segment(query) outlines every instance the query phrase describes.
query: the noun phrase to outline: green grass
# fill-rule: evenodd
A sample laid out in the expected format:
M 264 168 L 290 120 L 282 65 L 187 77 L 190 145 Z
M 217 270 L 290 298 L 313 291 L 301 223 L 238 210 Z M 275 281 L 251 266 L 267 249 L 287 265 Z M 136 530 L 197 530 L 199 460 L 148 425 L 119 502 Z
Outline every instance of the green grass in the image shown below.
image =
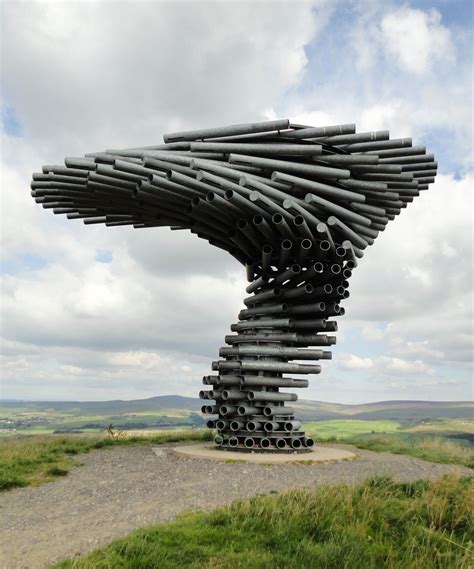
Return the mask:
M 467 419 L 444 419 L 436 421 L 425 421 L 416 425 L 403 429 L 407 432 L 418 433 L 463 433 L 474 434 L 474 421 Z
M 304 424 L 305 431 L 316 440 L 323 443 L 330 442 L 340 442 L 353 445 L 359 448 L 377 451 L 384 451 L 399 454 L 406 454 L 433 462 L 453 464 L 460 464 L 474 468 L 474 448 L 469 442 L 457 439 L 449 439 L 445 435 L 451 433 L 470 433 L 472 429 L 472 421 L 444 419 L 443 420 L 405 427 L 399 422 L 388 420 L 381 421 L 349 420 L 336 420 L 309 422 Z
M 336 437 L 341 439 L 352 437 L 356 435 L 372 433 L 389 433 L 396 432 L 401 426 L 400 422 L 389 420 L 349 420 L 333 420 L 309 422 L 304 423 L 305 431 L 311 436 L 315 437 L 319 440 Z
M 473 446 L 470 444 L 435 436 L 427 436 L 412 434 L 397 433 L 384 435 L 368 435 L 361 437 L 349 437 L 340 442 L 351 444 L 359 448 L 377 451 L 383 451 L 398 454 L 407 454 L 415 457 L 434 462 L 452 464 L 461 464 L 469 467 L 474 468 L 474 453 Z M 324 442 L 328 442 L 326 438 Z
M 202 569 L 344 569 L 467 569 L 472 566 L 474 531 L 472 513 L 474 506 L 474 486 L 470 480 L 451 477 L 432 482 L 422 481 L 398 484 L 387 478 L 376 478 L 356 487 L 341 486 L 325 487 L 315 490 L 298 490 L 279 495 L 260 496 L 207 513 L 188 514 L 171 523 L 141 529 L 86 556 L 60 562 L 55 569 L 175 569 L 179 568 Z
M 66 433 L 72 431 L 104 433 L 110 424 L 119 425 L 124 429 L 136 430 L 141 429 L 160 429 L 167 428 L 171 429 L 182 428 L 189 430 L 193 426 L 199 426 L 196 422 L 196 414 L 189 409 L 174 409 L 170 408 L 153 411 L 147 411 L 127 412 L 122 409 L 110 409 L 111 412 L 101 414 L 93 410 L 94 404 L 88 411 L 82 403 L 63 410 L 52 407 L 39 408 L 33 403 L 25 403 L 21 406 L 15 407 L 0 404 L 0 441 L 15 435 L 48 435 L 60 431 Z
M 166 431 L 147 436 L 118 437 L 61 435 L 53 436 L 29 436 L 3 439 L 0 443 L 0 490 L 7 490 L 11 488 L 32 485 L 37 485 L 51 480 L 55 477 L 65 475 L 71 467 L 79 464 L 73 458 L 74 454 L 85 453 L 95 449 L 107 448 L 118 445 L 159 444 L 187 441 L 205 441 L 213 439 L 213 432 L 207 429 L 197 429 L 192 431 Z

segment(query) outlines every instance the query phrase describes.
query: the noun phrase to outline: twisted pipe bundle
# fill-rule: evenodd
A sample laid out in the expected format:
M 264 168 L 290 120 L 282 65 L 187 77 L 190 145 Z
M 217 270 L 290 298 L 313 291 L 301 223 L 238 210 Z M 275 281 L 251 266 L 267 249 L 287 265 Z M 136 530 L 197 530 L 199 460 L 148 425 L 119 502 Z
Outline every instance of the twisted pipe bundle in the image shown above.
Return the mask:
M 356 133 L 355 124 L 320 127 L 292 124 L 287 119 L 165 134 L 164 144 L 130 149 L 112 149 L 78 158 L 65 158 L 65 166 L 44 166 L 41 173 L 33 173 L 32 196 L 44 208 L 88 224 L 102 223 L 110 227 L 130 225 L 136 228 L 170 226 L 172 230 L 186 229 L 231 254 L 245 266 L 249 283 L 245 305 L 219 353 L 220 359 L 211 364 L 216 374 L 203 377 L 203 383 L 212 389 L 200 391 L 201 398 L 210 402 L 202 407 L 202 412 L 214 416 L 207 425 L 218 430 L 216 445 L 237 450 L 304 451 L 315 444 L 304 433 L 288 402 L 298 400 L 296 395 L 279 389 L 308 387 L 308 380 L 284 375 L 320 374 L 320 365 L 308 362 L 332 358 L 328 348 L 336 342 L 337 323 L 332 318 L 345 314 L 341 302 L 349 296 L 349 278 L 366 249 L 395 217 L 433 183 L 438 168 L 432 154 L 427 154 L 424 146 L 413 146 L 411 139 L 390 139 L 388 131 Z

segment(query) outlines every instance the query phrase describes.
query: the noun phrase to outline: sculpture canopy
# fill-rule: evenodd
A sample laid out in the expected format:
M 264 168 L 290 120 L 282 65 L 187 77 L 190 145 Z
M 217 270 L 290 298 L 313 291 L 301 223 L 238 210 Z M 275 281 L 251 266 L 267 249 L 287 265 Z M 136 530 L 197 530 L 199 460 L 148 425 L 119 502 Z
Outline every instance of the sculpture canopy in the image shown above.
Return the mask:
M 274 450 L 302 450 L 312 446 L 284 401 L 296 401 L 296 394 L 279 392 L 281 387 L 306 387 L 309 381 L 284 377 L 284 373 L 305 374 L 320 373 L 320 366 L 296 363 L 290 361 L 330 359 L 332 353 L 311 347 L 333 345 L 336 338 L 323 332 L 338 330 L 336 322 L 327 319 L 345 313 L 339 302 L 348 297 L 348 280 L 367 247 L 371 246 L 379 233 L 433 182 L 438 168 L 432 154 L 427 154 L 424 146 L 414 146 L 409 138 L 391 139 L 387 130 L 357 133 L 354 124 L 317 127 L 295 124 L 288 119 L 164 134 L 164 144 L 137 148 L 112 149 L 65 160 L 65 166 L 44 166 L 41 173 L 33 173 L 32 197 L 46 209 L 89 224 L 102 223 L 109 227 L 130 225 L 136 228 L 168 226 L 173 230 L 186 229 L 234 256 L 246 269 L 250 286 L 238 322 L 230 327 L 237 335 L 226 336 L 227 347 L 220 348 L 223 359 L 212 364 L 218 375 L 204 377 L 204 383 L 215 388 L 199 395 L 217 403 L 203 406 L 203 412 L 218 416 L 207 423 L 219 430 L 215 442 L 223 448 Z

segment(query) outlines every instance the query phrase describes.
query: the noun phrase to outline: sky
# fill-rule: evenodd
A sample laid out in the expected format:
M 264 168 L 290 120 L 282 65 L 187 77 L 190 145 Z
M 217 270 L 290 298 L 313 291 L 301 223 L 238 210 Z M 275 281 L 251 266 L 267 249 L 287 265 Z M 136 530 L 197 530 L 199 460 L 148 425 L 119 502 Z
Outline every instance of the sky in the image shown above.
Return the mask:
M 434 153 L 439 165 L 437 181 L 380 234 L 353 274 L 331 361 L 324 361 L 321 375 L 309 376 L 311 387 L 298 393 L 302 398 L 345 403 L 400 399 L 472 400 L 473 253 L 472 248 L 473 6 L 470 0 L 399 1 L 383 0 L 164 2 L 28 2 L 4 0 L 1 4 L 1 162 L 1 398 L 36 400 L 90 400 L 135 399 L 167 394 L 196 396 L 242 305 L 246 283 L 244 270 L 231 256 L 188 233 L 161 228 L 142 230 L 83 225 L 80 220 L 69 221 L 39 207 L 30 196 L 30 176 L 45 164 L 63 164 L 63 158 L 111 148 L 161 144 L 163 132 L 282 118 L 316 126 L 356 122 L 358 131 L 390 129 L 391 137 L 411 137 Z

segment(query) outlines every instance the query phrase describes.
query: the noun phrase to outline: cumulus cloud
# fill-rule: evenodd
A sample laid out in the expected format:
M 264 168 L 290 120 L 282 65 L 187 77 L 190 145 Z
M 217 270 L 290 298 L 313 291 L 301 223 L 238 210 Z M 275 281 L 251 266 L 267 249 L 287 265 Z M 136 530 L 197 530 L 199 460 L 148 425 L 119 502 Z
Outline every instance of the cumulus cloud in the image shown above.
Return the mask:
M 315 5 L 308 2 L 277 2 L 270 11 L 265 3 L 216 3 L 201 6 L 195 2 L 159 3 L 8 3 L 2 7 L 2 48 L 7 57 L 2 60 L 3 104 L 22 126 L 23 137 L 5 136 L 2 157 L 2 211 L 3 263 L 2 296 L 5 374 L 1 394 L 43 397 L 63 392 L 65 376 L 74 392 L 107 399 L 106 378 L 115 392 L 131 393 L 125 378 L 145 394 L 186 390 L 186 377 L 194 377 L 194 389 L 198 389 L 198 376 L 209 372 L 210 362 L 240 307 L 245 279 L 235 260 L 184 232 L 112 230 L 67 222 L 36 206 L 27 191 L 31 174 L 45 163 L 62 163 L 63 157 L 115 146 L 130 146 L 160 143 L 163 132 L 183 128 L 264 119 L 268 105 L 275 105 L 302 76 L 307 61 L 304 47 L 325 24 L 332 7 L 324 0 Z M 100 262 L 103 250 L 112 252 L 111 262 Z M 27 268 L 24 258 L 33 258 L 41 267 Z M 206 360 L 196 373 L 196 358 Z M 153 369 L 153 380 L 147 381 L 144 373 Z
M 343 369 L 354 370 L 358 370 L 369 369 L 373 367 L 373 362 L 371 358 L 362 358 L 356 355 L 352 354 L 341 354 L 339 357 L 339 364 Z
M 444 155 L 443 169 L 469 172 L 472 164 L 472 32 L 468 26 L 448 26 L 439 10 L 414 7 L 391 0 L 359 0 L 346 9 L 345 15 L 333 16 L 331 23 L 311 44 L 306 85 L 288 100 L 284 112 L 294 115 L 309 115 L 321 112 L 328 117 L 336 117 L 338 122 L 355 122 L 360 130 L 378 130 L 388 128 L 395 137 L 414 137 L 416 143 L 426 142 L 436 155 Z M 452 11 L 448 5 L 443 5 L 445 11 Z
M 399 372 L 403 374 L 425 374 L 434 375 L 434 369 L 419 360 L 411 361 L 407 361 L 400 358 L 388 358 L 388 360 L 384 360 L 386 364 L 387 369 L 398 373 Z
M 386 328 L 381 328 L 378 322 L 374 323 L 375 322 L 366 322 L 360 331 L 360 333 L 363 339 L 369 341 L 380 341 L 385 337 L 387 330 Z
M 422 76 L 437 66 L 444 66 L 455 62 L 456 50 L 450 30 L 443 24 L 440 12 L 434 8 L 427 10 L 412 8 L 409 4 L 400 5 L 395 2 L 380 3 L 368 0 L 357 3 L 355 10 L 357 17 L 351 30 L 352 46 L 356 55 L 356 65 L 359 70 L 366 71 L 377 64 L 379 58 L 384 58 L 387 65 L 395 73 L 399 71 Z
M 231 257 L 184 231 L 111 229 L 66 221 L 35 205 L 28 192 L 29 176 L 44 163 L 61 163 L 64 156 L 112 147 L 160 143 L 163 131 L 287 116 L 303 124 L 357 123 L 360 130 L 391 128 L 392 135 L 424 138 L 438 155 L 443 174 L 432 189 L 420 197 L 382 234 L 353 274 L 346 315 L 340 323 L 334 362 L 327 362 L 304 396 L 348 402 L 392 397 L 447 398 L 467 396 L 472 311 L 471 231 L 472 179 L 467 162 L 471 140 L 471 102 L 461 85 L 469 85 L 471 71 L 462 36 L 453 34 L 438 12 L 387 2 L 358 2 L 345 11 L 336 11 L 334 2 L 269 3 L 108 3 L 8 3 L 3 6 L 3 102 L 20 128 L 5 135 L 2 153 L 2 259 L 5 268 L 2 278 L 3 381 L 1 395 L 7 397 L 71 399 L 135 398 L 174 392 L 193 396 L 240 308 L 245 282 L 243 271 Z M 413 32 L 414 21 L 421 31 L 418 37 Z M 435 64 L 443 75 L 431 72 Z
M 198 377 L 209 373 L 209 357 L 161 349 L 145 350 L 130 350 L 98 351 L 95 347 L 91 349 L 59 346 L 37 346 L 8 341 L 4 343 L 2 358 L 2 384 L 0 392 L 1 397 L 10 398 L 66 400 L 77 399 L 113 399 L 118 398 L 129 399 L 150 397 L 159 394 L 167 394 L 178 393 L 182 395 L 195 396 L 199 386 Z
M 253 117 L 258 119 L 269 102 L 276 100 L 301 77 L 306 63 L 304 48 L 326 17 L 326 2 L 321 2 L 314 8 L 309 2 L 276 2 L 269 11 L 267 3 L 242 2 L 238 3 L 217 2 L 205 5 L 191 2 L 156 2 L 9 3 L 4 7 L 3 44 L 8 57 L 3 62 L 3 86 L 5 100 L 13 106 L 29 140 L 41 141 L 43 159 L 61 159 L 65 152 L 76 153 L 108 147 L 159 143 L 163 132 L 228 121 L 241 122 Z
M 465 366 L 472 362 L 472 287 L 473 283 L 472 264 L 467 260 L 472 259 L 472 177 L 468 176 L 460 180 L 440 175 L 432 189 L 413 202 L 397 220 L 390 224 L 357 268 L 351 280 L 351 296 L 347 303 L 347 314 L 341 328 L 358 334 L 361 327 L 364 339 L 376 341 L 385 339 L 393 357 L 404 356 L 412 360 L 429 358 L 442 362 Z M 379 321 L 390 323 L 381 328 Z M 372 320 L 372 324 L 362 322 Z
M 442 25 L 440 13 L 434 9 L 427 11 L 413 9 L 405 5 L 384 15 L 381 22 L 381 41 L 386 54 L 395 58 L 399 67 L 403 70 L 411 73 L 422 74 L 430 70 L 439 63 L 450 63 L 454 60 L 455 52 L 449 29 Z
M 371 370 L 372 377 L 377 377 L 381 374 L 388 374 L 396 376 L 408 374 L 422 374 L 435 375 L 435 370 L 428 365 L 419 360 L 412 361 L 403 359 L 398 357 L 380 356 L 374 358 L 366 357 L 360 357 L 354 354 L 342 354 L 338 358 L 338 366 L 343 369 L 352 370 Z

